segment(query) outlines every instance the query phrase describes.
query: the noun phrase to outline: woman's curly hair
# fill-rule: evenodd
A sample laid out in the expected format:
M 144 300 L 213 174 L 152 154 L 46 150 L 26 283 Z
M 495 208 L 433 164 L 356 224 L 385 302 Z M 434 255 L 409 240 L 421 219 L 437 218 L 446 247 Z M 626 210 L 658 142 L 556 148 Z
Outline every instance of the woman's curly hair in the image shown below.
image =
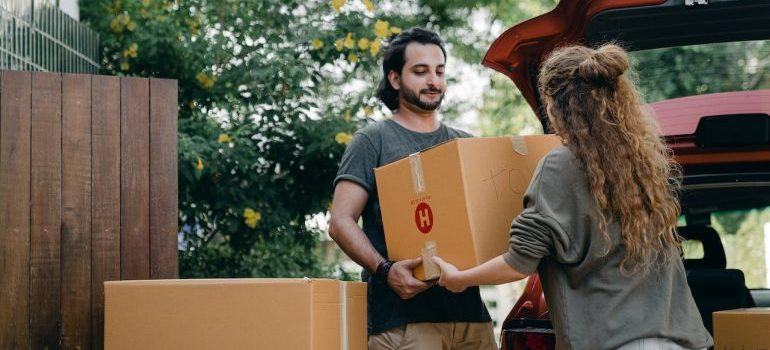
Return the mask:
M 629 58 L 625 50 L 614 44 L 606 44 L 596 49 L 580 46 L 571 46 L 555 49 L 542 64 L 538 87 L 553 131 L 560 136 L 585 169 L 589 187 L 598 209 L 600 231 L 606 242 L 612 241 L 607 228 L 617 219 L 626 253 L 621 265 L 622 271 L 647 273 L 655 264 L 665 264 L 679 258 L 680 240 L 676 232 L 676 225 L 680 210 L 676 194 L 679 188 L 680 168 L 673 160 L 672 153 L 664 144 L 659 129 L 650 109 L 642 106 L 642 100 L 633 82 L 628 78 Z M 605 253 L 610 251 L 607 243 Z

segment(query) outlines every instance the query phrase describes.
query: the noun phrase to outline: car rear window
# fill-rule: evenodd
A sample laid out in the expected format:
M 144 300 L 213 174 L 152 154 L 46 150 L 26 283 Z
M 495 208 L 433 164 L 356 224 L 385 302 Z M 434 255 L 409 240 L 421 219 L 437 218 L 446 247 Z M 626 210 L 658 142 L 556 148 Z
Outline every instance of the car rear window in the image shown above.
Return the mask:
M 632 65 L 638 77 L 638 84 L 647 102 L 655 102 L 668 99 L 710 93 L 766 89 L 770 88 L 770 40 L 721 43 L 644 50 L 631 53 Z

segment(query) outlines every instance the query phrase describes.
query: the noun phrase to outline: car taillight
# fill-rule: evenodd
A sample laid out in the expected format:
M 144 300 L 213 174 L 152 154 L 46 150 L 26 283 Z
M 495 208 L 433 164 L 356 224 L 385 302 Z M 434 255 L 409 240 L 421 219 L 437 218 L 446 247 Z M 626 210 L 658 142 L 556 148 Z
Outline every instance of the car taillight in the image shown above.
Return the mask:
M 501 350 L 555 350 L 555 335 L 547 306 L 538 275 L 534 272 L 528 279 L 522 294 L 503 322 L 501 336 Z
M 509 329 L 503 330 L 502 338 L 504 338 L 505 350 L 551 350 L 555 349 L 555 335 L 552 329 L 525 328 L 523 329 Z

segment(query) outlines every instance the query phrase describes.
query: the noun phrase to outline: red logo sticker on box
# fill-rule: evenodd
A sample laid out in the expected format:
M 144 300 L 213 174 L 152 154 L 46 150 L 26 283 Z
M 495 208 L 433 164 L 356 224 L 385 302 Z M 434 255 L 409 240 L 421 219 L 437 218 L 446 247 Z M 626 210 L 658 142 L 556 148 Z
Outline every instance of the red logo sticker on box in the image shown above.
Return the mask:
M 433 225 L 433 215 L 432 210 L 428 204 L 424 202 L 420 202 L 417 206 L 415 210 L 415 222 L 418 230 L 424 234 L 430 233 Z

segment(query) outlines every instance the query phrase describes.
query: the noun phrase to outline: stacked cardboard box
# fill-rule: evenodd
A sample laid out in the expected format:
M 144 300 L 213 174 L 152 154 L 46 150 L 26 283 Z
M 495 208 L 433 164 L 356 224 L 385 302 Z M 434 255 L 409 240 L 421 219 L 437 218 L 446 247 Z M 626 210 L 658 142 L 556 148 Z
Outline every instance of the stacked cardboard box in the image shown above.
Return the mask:
M 424 256 L 422 265 L 415 269 L 415 277 L 425 280 L 438 278 L 438 270 L 427 257 L 434 253 L 461 269 L 467 269 L 504 253 L 508 248 L 509 228 L 513 218 L 523 209 L 523 197 L 540 159 L 561 142 L 557 136 L 550 135 L 519 137 L 473 138 L 456 139 L 376 169 L 375 173 L 388 253 L 391 260 L 409 259 Z
M 366 295 L 366 283 L 345 282 L 317 279 L 214 279 L 210 280 L 161 280 L 105 282 L 105 350 L 128 349 L 303 349 L 318 350 L 365 349 L 367 340 Z
M 714 349 L 724 350 L 731 349 L 770 349 L 770 308 L 758 308 L 751 308 L 720 311 L 712 313 L 715 346 Z

